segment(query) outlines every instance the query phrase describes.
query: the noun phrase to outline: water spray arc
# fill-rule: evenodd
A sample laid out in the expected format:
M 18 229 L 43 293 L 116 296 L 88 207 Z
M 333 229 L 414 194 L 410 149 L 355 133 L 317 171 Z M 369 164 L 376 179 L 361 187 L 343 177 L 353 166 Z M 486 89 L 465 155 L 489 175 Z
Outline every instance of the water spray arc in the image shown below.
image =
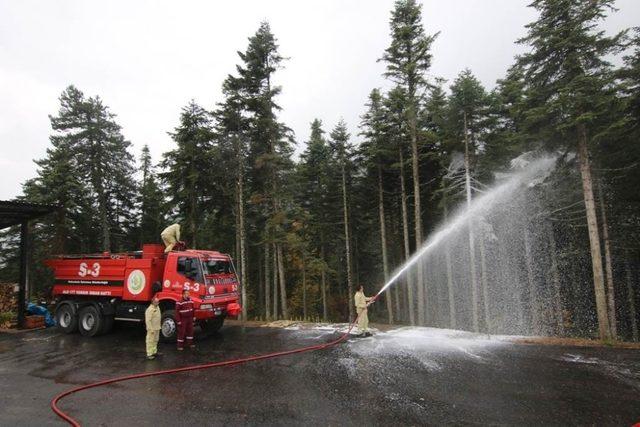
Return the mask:
M 487 191 L 482 195 L 472 201 L 467 201 L 466 208 L 462 209 L 449 221 L 441 226 L 439 230 L 426 240 L 420 249 L 413 254 L 409 260 L 396 270 L 375 296 L 377 298 L 401 277 L 446 239 L 453 234 L 458 232 L 466 227 L 473 218 L 480 217 L 497 203 L 501 201 L 524 185 L 546 173 L 555 162 L 555 157 L 545 157 L 528 164 L 524 169 L 510 175 L 507 179 Z

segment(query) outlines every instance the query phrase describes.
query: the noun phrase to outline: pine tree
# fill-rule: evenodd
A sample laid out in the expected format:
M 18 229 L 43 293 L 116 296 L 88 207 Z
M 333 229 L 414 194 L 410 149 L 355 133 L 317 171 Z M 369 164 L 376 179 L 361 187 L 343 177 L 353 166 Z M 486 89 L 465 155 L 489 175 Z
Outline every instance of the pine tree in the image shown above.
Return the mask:
M 139 185 L 138 205 L 140 209 L 139 238 L 139 244 L 154 242 L 158 241 L 161 232 L 166 225 L 165 214 L 165 203 L 164 196 L 159 186 L 155 170 L 148 145 L 145 144 L 142 149 L 140 160 L 142 179 Z
M 38 291 L 51 282 L 50 271 L 43 266 L 42 261 L 53 254 L 110 250 L 115 236 L 122 244 L 134 229 L 134 183 L 131 176 L 134 169 L 128 143 L 122 136 L 113 116 L 98 97 L 88 99 L 76 87 L 70 86 L 61 93 L 59 114 L 50 117 L 53 132 L 50 138 L 51 145 L 44 158 L 36 161 L 38 168 L 36 177 L 24 183 L 22 199 L 32 202 L 56 205 L 59 209 L 33 226 L 33 255 L 30 267 L 30 276 Z M 0 259 L 12 258 L 10 254 L 2 253 Z M 100 230 L 99 236 L 94 230 Z
M 423 124 L 425 137 L 433 148 L 434 157 L 438 160 L 441 166 L 450 164 L 452 151 L 455 147 L 452 143 L 454 131 L 451 127 L 449 105 L 449 100 L 442 87 L 444 80 L 438 79 L 430 91 L 425 103 L 423 111 Z M 456 328 L 456 312 L 454 282 L 450 248 L 448 242 L 445 246 L 445 258 L 449 315 L 449 327 Z M 440 180 L 440 187 L 437 192 L 441 197 L 440 204 L 443 210 L 443 221 L 447 223 L 449 212 L 449 204 L 453 198 L 450 194 L 450 187 L 449 177 L 445 174 Z
M 47 156 L 35 162 L 38 167 L 38 176 L 26 182 L 23 186 L 24 198 L 31 202 L 55 205 L 60 207 L 51 218 L 50 222 L 45 222 L 40 230 L 46 237 L 42 236 L 41 239 L 51 240 L 49 249 L 53 253 L 62 254 L 71 250 L 79 250 L 79 247 L 73 245 L 76 236 L 74 219 L 80 215 L 88 213 L 89 204 L 78 175 L 73 173 L 76 166 L 73 154 L 64 140 L 53 136 L 51 140 L 53 147 L 47 149 Z
M 275 246 L 273 253 L 279 281 L 281 306 L 283 317 L 288 318 L 286 280 L 283 249 L 286 239 L 287 214 L 283 201 L 286 195 L 285 188 L 285 178 L 291 173 L 292 165 L 290 158 L 292 152 L 290 130 L 277 120 L 276 112 L 281 110 L 275 99 L 282 89 L 272 84 L 273 75 L 284 59 L 278 52 L 278 44 L 267 22 L 263 22 L 254 36 L 250 37 L 247 51 L 238 53 L 244 64 L 237 66 L 242 92 L 249 117 L 249 135 L 251 142 L 249 157 L 251 164 L 253 188 L 252 201 L 262 207 L 264 219 L 264 231 L 263 238 L 266 243 L 273 242 Z
M 328 264 L 325 257 L 327 240 L 331 230 L 330 221 L 331 216 L 329 198 L 332 162 L 330 149 L 324 137 L 321 120 L 315 119 L 311 124 L 311 134 L 305 151 L 301 156 L 299 166 L 300 184 L 298 194 L 298 203 L 307 212 L 309 224 L 308 236 L 318 258 L 316 264 L 320 269 L 322 309 L 322 315 L 323 321 L 327 321 L 328 317 L 327 292 L 327 277 Z
M 406 121 L 406 93 L 401 86 L 397 86 L 390 91 L 384 101 L 386 121 L 387 123 L 386 132 L 390 137 L 391 141 L 395 146 L 398 154 L 396 163 L 398 170 L 400 185 L 400 201 L 402 224 L 403 257 L 406 262 L 410 257 L 409 215 L 408 217 L 407 194 L 405 180 L 405 154 L 408 137 Z M 407 285 L 406 289 L 408 318 L 411 325 L 415 325 L 415 300 L 414 296 L 416 295 L 415 282 L 410 272 L 407 272 Z
M 384 201 L 383 170 L 387 167 L 388 159 L 391 155 L 391 147 L 388 140 L 386 114 L 382 101 L 382 97 L 378 89 L 373 89 L 369 96 L 369 101 L 366 105 L 369 110 L 362 116 L 361 127 L 361 135 L 366 138 L 360 149 L 369 168 L 374 170 L 376 184 L 378 192 L 378 203 L 380 238 L 384 283 L 389 279 L 389 264 L 387 250 L 387 243 L 386 220 Z M 391 293 L 388 288 L 385 295 L 389 324 L 393 324 L 394 320 Z
M 411 143 L 414 196 L 414 211 L 416 248 L 421 247 L 423 236 L 419 168 L 419 159 L 417 117 L 421 93 L 427 86 L 425 74 L 430 69 L 432 56 L 430 52 L 431 45 L 437 35 L 429 36 L 425 35 L 422 23 L 421 6 L 417 4 L 415 0 L 397 0 L 390 21 L 392 42 L 385 52 L 381 60 L 387 63 L 387 70 L 385 75 L 405 90 L 407 103 L 406 113 L 407 127 Z M 425 297 L 422 266 L 418 265 L 417 274 L 418 324 L 425 325 Z
M 247 119 L 243 115 L 243 111 L 247 108 L 246 101 L 242 94 L 243 86 L 242 80 L 229 75 L 223 84 L 224 102 L 218 105 L 218 109 L 215 113 L 217 124 L 219 147 L 227 161 L 223 162 L 227 170 L 224 176 L 220 177 L 221 181 L 229 181 L 228 177 L 233 177 L 233 182 L 229 182 L 228 187 L 232 187 L 235 207 L 233 211 L 236 220 L 235 235 L 237 256 L 239 257 L 239 271 L 242 284 L 242 305 L 248 308 L 247 291 L 251 286 L 248 274 L 249 270 L 247 259 L 246 200 L 246 159 L 248 155 L 247 131 L 249 124 Z M 246 321 L 247 309 L 242 312 L 242 319 Z
M 208 209 L 211 194 L 216 194 L 216 181 L 212 177 L 214 163 L 212 159 L 213 136 L 211 126 L 211 118 L 208 112 L 193 101 L 183 108 L 180 117 L 180 124 L 170 135 L 177 145 L 175 149 L 164 153 L 161 165 L 165 171 L 160 175 L 167 184 L 168 200 L 172 207 L 172 213 L 184 222 L 185 236 L 191 247 L 198 247 L 198 231 L 203 221 L 204 214 Z
M 524 117 L 525 85 L 523 71 L 520 66 L 514 65 L 509 69 L 505 78 L 498 80 L 496 87 L 488 97 L 488 131 L 484 135 L 482 156 L 478 160 L 479 176 L 484 176 L 487 172 L 503 167 L 512 159 L 518 155 L 530 149 L 529 145 L 533 140 L 524 129 Z
M 452 143 L 456 146 L 460 145 L 459 141 L 463 141 L 466 199 L 467 207 L 471 205 L 472 193 L 472 170 L 477 148 L 481 143 L 479 136 L 483 129 L 483 117 L 486 113 L 486 93 L 479 81 L 474 76 L 468 68 L 458 76 L 451 88 L 451 94 L 449 100 L 450 126 L 454 139 Z M 472 301 L 472 314 L 473 328 L 475 332 L 479 332 L 479 320 L 478 275 L 476 269 L 476 253 L 474 227 L 470 220 L 468 227 L 471 287 Z M 480 241 L 481 248 L 484 243 Z
M 518 63 L 523 68 L 528 103 L 526 116 L 528 128 L 532 133 L 536 133 L 555 148 L 568 144 L 577 151 L 587 217 L 600 339 L 611 339 L 602 264 L 602 255 L 594 196 L 589 146 L 597 129 L 596 125 L 598 117 L 606 113 L 607 106 L 610 102 L 605 95 L 610 76 L 610 64 L 603 58 L 618 49 L 620 36 L 606 37 L 603 31 L 596 30 L 597 25 L 613 7 L 613 0 L 594 0 L 584 1 L 562 0 L 534 0 L 531 5 L 539 12 L 538 20 L 527 25 L 528 34 L 518 42 L 531 46 L 531 50 L 520 57 Z
M 354 315 L 353 304 L 351 304 L 351 299 L 354 294 L 353 277 L 352 252 L 350 229 L 348 176 L 353 148 L 349 142 L 350 135 L 348 134 L 346 124 L 343 120 L 340 120 L 330 134 L 330 146 L 340 169 L 343 219 L 344 228 L 345 256 L 348 300 L 349 312 L 349 319 L 353 319 Z
M 465 151 L 465 136 L 468 136 L 468 143 L 470 155 L 471 168 L 475 165 L 477 152 L 484 147 L 484 135 L 486 131 L 489 111 L 489 98 L 483 86 L 470 70 L 466 69 L 459 74 L 450 88 L 451 92 L 448 102 L 449 120 L 448 127 L 453 139 L 448 143 L 453 146 L 449 148 L 462 152 Z
M 132 176 L 134 169 L 133 157 L 129 151 L 130 143 L 122 136 L 120 127 L 115 121 L 115 117 L 102 102 L 98 96 L 85 99 L 84 94 L 73 86 L 69 86 L 60 97 L 61 107 L 57 117 L 50 117 L 52 128 L 56 133 L 55 137 L 64 143 L 73 154 L 76 167 L 75 171 L 81 179 L 81 183 L 89 190 L 98 214 L 96 220 L 101 233 L 101 250 L 111 250 L 113 235 L 121 238 L 133 229 L 134 218 L 132 214 L 135 186 Z

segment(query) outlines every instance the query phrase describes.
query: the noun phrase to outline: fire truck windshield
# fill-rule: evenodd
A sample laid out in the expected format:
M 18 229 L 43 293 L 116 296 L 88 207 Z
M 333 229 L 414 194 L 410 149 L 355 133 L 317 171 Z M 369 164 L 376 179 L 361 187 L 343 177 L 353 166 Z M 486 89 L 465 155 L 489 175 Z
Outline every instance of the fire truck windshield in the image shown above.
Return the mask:
M 203 260 L 202 264 L 204 269 L 204 275 L 222 274 L 226 274 L 231 273 L 231 269 L 230 262 L 221 260 L 211 259 L 206 259 L 208 260 Z

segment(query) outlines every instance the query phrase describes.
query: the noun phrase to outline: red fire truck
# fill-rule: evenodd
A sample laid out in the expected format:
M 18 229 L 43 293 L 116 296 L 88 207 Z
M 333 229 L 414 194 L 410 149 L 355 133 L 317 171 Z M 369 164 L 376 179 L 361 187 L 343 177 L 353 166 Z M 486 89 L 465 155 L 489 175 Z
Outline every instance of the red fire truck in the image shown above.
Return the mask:
M 145 244 L 142 251 L 127 253 L 107 253 L 88 255 L 67 255 L 47 260 L 46 264 L 53 269 L 55 278 L 53 294 L 57 301 L 55 315 L 58 327 L 66 333 L 80 332 L 83 336 L 93 336 L 111 331 L 114 321 L 144 322 L 144 313 L 154 295 L 158 296 L 162 313 L 161 339 L 165 341 L 174 340 L 176 335 L 175 302 L 181 298 L 182 289 L 188 288 L 195 307 L 195 319 L 204 330 L 216 331 L 222 327 L 225 317 L 238 315 L 241 311 L 239 303 L 239 283 L 231 257 L 216 251 L 194 250 L 175 250 L 165 254 L 163 245 Z

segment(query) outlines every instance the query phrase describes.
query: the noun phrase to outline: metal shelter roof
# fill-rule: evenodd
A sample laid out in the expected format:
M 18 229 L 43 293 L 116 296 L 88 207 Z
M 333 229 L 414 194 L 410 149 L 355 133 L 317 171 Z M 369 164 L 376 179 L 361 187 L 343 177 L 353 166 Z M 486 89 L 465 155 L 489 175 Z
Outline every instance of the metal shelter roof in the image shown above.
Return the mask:
M 16 200 L 9 201 L 0 201 L 0 230 L 15 225 L 20 224 L 25 221 L 31 220 L 45 215 L 55 211 L 59 208 L 53 205 L 49 205 L 25 202 Z

